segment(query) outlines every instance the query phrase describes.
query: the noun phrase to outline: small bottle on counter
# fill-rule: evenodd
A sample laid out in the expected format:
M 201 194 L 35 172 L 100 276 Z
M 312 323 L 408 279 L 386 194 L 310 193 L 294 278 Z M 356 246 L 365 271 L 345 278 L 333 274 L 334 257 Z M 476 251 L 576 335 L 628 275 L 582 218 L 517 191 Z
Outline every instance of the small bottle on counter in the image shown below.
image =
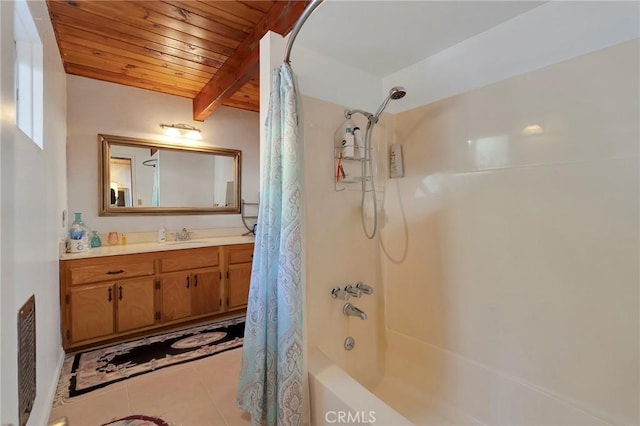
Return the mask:
M 120 242 L 119 241 L 118 233 L 113 231 L 108 233 L 108 244 L 111 245 L 116 245 Z
M 161 224 L 159 229 L 158 230 L 158 240 L 157 238 L 158 243 L 165 243 L 166 241 L 166 232 L 163 224 Z
M 127 237 L 126 233 L 121 233 L 120 242 L 121 245 L 126 245 L 127 241 Z
M 96 230 L 92 230 L 93 234 L 91 238 L 90 244 L 91 248 L 97 248 L 102 246 L 102 243 L 97 231 Z

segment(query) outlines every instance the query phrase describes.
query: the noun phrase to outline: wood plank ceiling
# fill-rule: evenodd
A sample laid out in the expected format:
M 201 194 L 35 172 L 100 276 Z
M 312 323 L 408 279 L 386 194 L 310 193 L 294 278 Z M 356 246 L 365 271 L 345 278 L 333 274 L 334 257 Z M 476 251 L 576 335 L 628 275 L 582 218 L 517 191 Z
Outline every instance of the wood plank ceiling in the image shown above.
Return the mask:
M 193 99 L 194 119 L 202 121 L 221 105 L 255 111 L 259 111 L 259 40 L 269 29 L 283 35 L 290 31 L 309 1 L 235 1 L 225 0 L 221 1 L 97 0 L 46 0 L 66 73 Z

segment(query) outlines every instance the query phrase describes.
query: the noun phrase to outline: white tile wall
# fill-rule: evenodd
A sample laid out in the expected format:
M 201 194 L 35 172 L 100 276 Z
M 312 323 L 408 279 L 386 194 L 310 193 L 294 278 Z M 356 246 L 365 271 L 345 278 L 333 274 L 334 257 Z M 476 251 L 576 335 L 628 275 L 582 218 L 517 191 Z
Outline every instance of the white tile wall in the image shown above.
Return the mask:
M 363 233 L 360 220 L 360 187 L 356 184 L 349 190 L 337 192 L 334 187 L 335 169 L 333 144 L 334 134 L 344 120 L 344 107 L 304 96 L 302 105 L 304 128 L 305 229 L 307 266 L 306 277 L 308 346 L 312 348 L 317 346 L 341 367 L 347 369 L 359 381 L 369 387 L 376 383 L 382 377 L 383 293 L 380 278 L 380 263 L 377 241 L 368 240 Z M 331 289 L 336 286 L 342 287 L 361 281 L 374 287 L 374 295 L 349 300 L 367 313 L 368 319 L 364 321 L 354 317 L 345 317 L 342 312 L 344 301 L 331 298 Z M 356 339 L 356 348 L 350 352 L 344 351 L 343 342 L 348 335 Z
M 428 350 L 421 364 L 431 369 L 422 376 L 412 371 L 405 374 L 476 418 L 490 424 L 639 424 L 639 319 L 638 315 L 639 203 L 638 150 L 639 137 L 639 42 L 634 40 L 394 116 L 397 142 L 403 144 L 406 178 L 388 181 L 386 209 L 389 221 L 383 233 L 390 254 L 400 256 L 406 243 L 401 207 L 405 210 L 409 233 L 407 258 L 401 265 L 384 260 L 387 325 L 391 332 L 407 336 Z M 524 127 L 539 124 L 542 134 L 523 135 Z

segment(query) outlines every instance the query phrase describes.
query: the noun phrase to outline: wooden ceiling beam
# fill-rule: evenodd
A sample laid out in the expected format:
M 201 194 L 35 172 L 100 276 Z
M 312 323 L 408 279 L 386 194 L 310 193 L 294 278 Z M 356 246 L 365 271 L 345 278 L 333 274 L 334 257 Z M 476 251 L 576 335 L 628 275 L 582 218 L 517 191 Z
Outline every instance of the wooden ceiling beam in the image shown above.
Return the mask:
M 285 36 L 291 29 L 310 1 L 277 1 L 263 18 L 229 58 L 193 100 L 193 112 L 194 120 L 202 121 L 220 106 L 247 82 L 259 74 L 259 40 L 270 30 Z

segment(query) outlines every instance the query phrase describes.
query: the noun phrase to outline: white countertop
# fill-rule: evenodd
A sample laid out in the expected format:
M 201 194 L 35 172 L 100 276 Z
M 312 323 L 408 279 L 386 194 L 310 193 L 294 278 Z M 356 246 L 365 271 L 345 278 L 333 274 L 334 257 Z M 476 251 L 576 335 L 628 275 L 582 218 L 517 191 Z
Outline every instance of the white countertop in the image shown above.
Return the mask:
M 256 239 L 252 236 L 227 236 L 223 237 L 195 238 L 189 241 L 168 241 L 164 243 L 149 242 L 121 245 L 105 246 L 91 249 L 86 252 L 80 253 L 64 253 L 60 255 L 60 260 L 67 260 L 88 258 L 143 253 L 164 251 L 226 245 L 253 243 Z

